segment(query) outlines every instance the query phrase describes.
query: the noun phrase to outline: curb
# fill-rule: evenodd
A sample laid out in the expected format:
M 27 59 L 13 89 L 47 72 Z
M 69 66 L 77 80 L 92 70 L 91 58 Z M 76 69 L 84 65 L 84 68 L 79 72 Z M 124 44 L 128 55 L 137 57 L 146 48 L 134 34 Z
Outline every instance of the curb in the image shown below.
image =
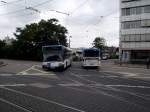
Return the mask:
M 1 62 L 0 64 L 0 68 L 1 67 L 8 65 L 8 64 Z

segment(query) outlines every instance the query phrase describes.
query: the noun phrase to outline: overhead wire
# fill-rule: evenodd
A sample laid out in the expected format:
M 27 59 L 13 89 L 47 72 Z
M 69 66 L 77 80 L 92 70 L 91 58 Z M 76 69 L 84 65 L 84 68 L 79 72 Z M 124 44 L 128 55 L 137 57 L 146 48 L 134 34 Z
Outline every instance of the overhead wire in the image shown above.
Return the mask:
M 69 18 L 70 17 L 82 7 L 87 4 L 90 0 L 85 0 L 77 6 L 71 13 L 67 13 L 70 15 L 66 18 L 66 23 L 70 20 L 68 20 Z M 66 25 L 66 26 L 67 26 L 68 25 Z
M 20 2 L 25 1 L 23 0 L 17 0 L 9 2 L 1 1 L 1 2 L 5 3 L 0 5 L 1 6 L 10 5 Z
M 84 5 L 88 3 L 88 1 L 89 1 L 91 0 L 86 0 L 84 1 L 75 8 L 70 14 L 71 15 L 73 15 L 77 10 L 78 12 L 78 8 L 79 9 L 84 6 Z
M 115 13 L 117 11 L 114 11 L 110 13 L 103 16 L 98 16 L 100 17 L 99 20 L 100 22 L 105 18 Z M 89 29 L 90 25 L 89 24 L 86 28 L 86 31 Z M 96 22 L 96 23 L 93 24 L 93 26 L 100 24 Z
M 0 14 L 0 16 L 3 16 L 13 14 L 27 10 L 26 9 L 26 7 L 18 10 L 17 10 L 5 13 Z M 31 7 L 38 7 L 43 5 L 49 2 L 54 1 L 52 0 L 49 0 L 42 2 Z
M 48 0 L 43 2 L 42 2 L 33 6 L 34 7 L 38 7 L 48 3 L 54 0 Z

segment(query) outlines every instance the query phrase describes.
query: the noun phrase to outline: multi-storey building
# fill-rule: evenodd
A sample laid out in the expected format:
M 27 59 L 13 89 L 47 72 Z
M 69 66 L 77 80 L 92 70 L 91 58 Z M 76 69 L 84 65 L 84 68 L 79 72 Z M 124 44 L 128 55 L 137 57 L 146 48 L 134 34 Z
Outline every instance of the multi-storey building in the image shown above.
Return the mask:
M 120 13 L 121 11 L 120 18 L 120 59 L 125 62 L 145 60 L 150 57 L 150 0 L 120 0 Z

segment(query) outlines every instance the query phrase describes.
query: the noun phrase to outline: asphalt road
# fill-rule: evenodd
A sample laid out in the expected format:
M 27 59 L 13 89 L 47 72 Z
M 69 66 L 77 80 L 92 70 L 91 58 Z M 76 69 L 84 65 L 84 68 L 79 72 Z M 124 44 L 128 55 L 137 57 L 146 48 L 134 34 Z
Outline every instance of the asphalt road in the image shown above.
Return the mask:
M 9 65 L 2 68 L 0 68 L 0 112 L 150 112 L 150 82 L 148 81 L 132 78 L 126 77 L 116 73 L 108 73 L 100 70 L 92 69 L 82 69 L 78 63 L 75 64 L 70 68 L 63 72 L 44 71 L 40 68 L 39 63 L 32 62 L 25 62 L 27 63 L 22 62 L 19 67 L 17 62 L 13 65 L 14 61 L 10 67 Z M 15 71 L 10 72 L 9 69 L 12 70 L 12 65 L 14 70 Z

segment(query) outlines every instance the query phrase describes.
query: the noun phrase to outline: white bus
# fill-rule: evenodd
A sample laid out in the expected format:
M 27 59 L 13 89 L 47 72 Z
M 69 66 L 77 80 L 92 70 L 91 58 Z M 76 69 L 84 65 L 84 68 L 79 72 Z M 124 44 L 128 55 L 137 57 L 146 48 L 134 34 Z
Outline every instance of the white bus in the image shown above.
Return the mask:
M 44 46 L 42 47 L 43 57 L 43 61 L 42 68 L 45 69 L 55 69 L 60 68 L 58 69 L 63 69 L 63 70 L 70 66 L 71 66 L 72 58 L 72 50 L 64 46 L 60 45 L 47 45 L 49 46 Z
M 83 52 L 82 56 L 83 54 L 82 59 L 82 66 L 83 68 L 88 67 L 94 67 L 99 68 L 101 65 L 100 50 L 96 48 L 88 48 L 90 49 L 84 49 Z

